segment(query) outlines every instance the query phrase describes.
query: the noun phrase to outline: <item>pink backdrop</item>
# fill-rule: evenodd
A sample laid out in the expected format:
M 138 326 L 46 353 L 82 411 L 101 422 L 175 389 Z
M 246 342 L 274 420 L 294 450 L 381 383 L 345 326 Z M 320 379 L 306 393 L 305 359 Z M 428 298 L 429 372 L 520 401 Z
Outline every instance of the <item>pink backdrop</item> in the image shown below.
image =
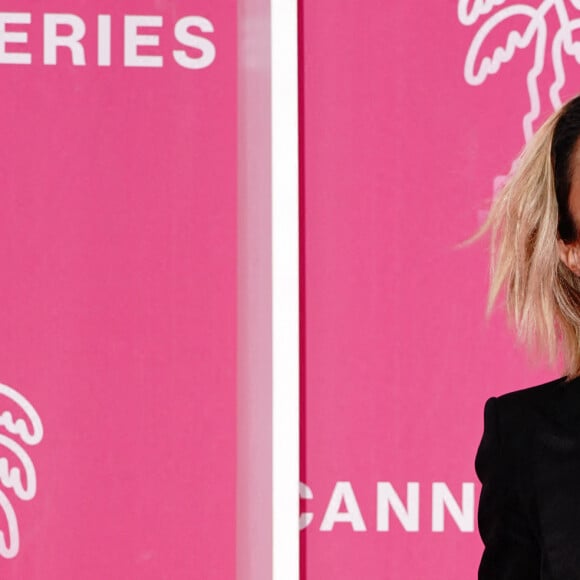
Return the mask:
M 235 576 L 236 287 L 236 2 L 224 0 L 194 4 L 181 1 L 23 1 L 2 4 L 2 10 L 29 14 L 30 23 L 8 24 L 0 34 L 0 53 L 30 53 L 31 64 L 0 64 L 0 273 L 0 380 L 29 399 L 42 421 L 45 436 L 37 446 L 26 445 L 6 416 L 0 423 L 2 454 L 14 466 L 20 466 L 18 448 L 27 450 L 38 478 L 36 494 L 29 502 L 19 498 L 15 481 L 0 464 L 0 488 L 15 512 L 21 544 L 15 558 L 0 557 L 0 577 L 7 580 L 120 579 L 223 579 Z M 70 49 L 58 48 L 56 64 L 51 64 L 46 29 L 47 13 L 74 14 L 73 28 L 63 23 L 56 30 L 63 37 L 80 31 L 84 22 L 84 64 L 73 65 Z M 187 16 L 201 16 L 213 26 L 214 32 L 187 29 L 205 39 L 207 44 L 186 46 L 177 40 L 174 25 Z M 111 15 L 110 66 L 97 66 L 97 59 L 107 60 L 106 43 L 97 51 L 97 15 Z M 123 31 L 125 15 L 155 16 L 141 21 L 136 47 Z M 182 66 L 172 51 L 185 51 L 185 61 L 196 68 Z M 7 534 L 8 520 L 0 511 L 0 528 Z M 17 408 L 4 396 L 0 410 Z
M 480 488 L 472 465 L 483 428 L 483 405 L 486 397 L 531 385 L 560 374 L 558 370 L 534 365 L 523 351 L 515 346 L 500 310 L 486 323 L 484 315 L 487 286 L 487 241 L 461 250 L 455 246 L 474 232 L 486 211 L 496 183 L 508 170 L 536 117 L 545 118 L 558 100 L 574 94 L 580 78 L 578 63 L 564 53 L 574 40 L 579 12 L 566 2 L 460 2 L 463 23 L 458 17 L 458 2 L 319 1 L 302 3 L 302 58 L 303 308 L 303 404 L 302 519 L 303 579 L 410 579 L 463 580 L 476 577 L 482 547 L 477 531 L 475 514 Z M 468 53 L 475 58 L 464 73 Z M 480 14 L 473 13 L 473 4 L 484 6 Z M 484 75 L 502 62 L 496 75 Z

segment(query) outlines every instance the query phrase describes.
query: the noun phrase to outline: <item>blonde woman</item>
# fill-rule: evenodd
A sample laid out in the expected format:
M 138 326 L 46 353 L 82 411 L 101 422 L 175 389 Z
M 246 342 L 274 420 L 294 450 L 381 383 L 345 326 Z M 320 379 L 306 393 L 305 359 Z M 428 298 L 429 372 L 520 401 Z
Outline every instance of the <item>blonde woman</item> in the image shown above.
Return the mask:
M 487 400 L 484 411 L 484 429 L 475 460 L 475 469 L 482 484 L 478 512 L 478 525 L 484 548 L 478 571 L 478 580 L 580 580 L 580 135 L 580 96 L 571 100 L 549 118 L 527 145 L 515 165 L 514 171 L 495 201 L 482 231 L 491 230 L 492 256 L 489 308 L 504 290 L 507 310 L 520 338 L 534 349 L 540 348 L 553 360 L 563 360 L 566 375 L 549 383 L 507 393 Z

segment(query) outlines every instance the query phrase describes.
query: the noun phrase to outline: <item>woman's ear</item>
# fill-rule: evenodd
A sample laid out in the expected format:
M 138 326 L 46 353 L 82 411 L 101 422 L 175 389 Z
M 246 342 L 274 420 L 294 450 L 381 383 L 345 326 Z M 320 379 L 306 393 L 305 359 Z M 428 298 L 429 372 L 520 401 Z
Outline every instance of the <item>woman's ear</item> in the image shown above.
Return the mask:
M 558 250 L 561 261 L 576 275 L 580 277 L 580 249 L 577 242 L 566 243 L 559 239 L 558 242 Z

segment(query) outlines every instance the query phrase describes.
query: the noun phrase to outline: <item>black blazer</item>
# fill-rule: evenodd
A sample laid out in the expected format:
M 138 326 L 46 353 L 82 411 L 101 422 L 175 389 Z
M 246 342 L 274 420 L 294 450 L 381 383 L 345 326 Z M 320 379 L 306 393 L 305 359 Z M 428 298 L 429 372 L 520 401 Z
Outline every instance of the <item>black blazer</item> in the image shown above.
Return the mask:
M 478 580 L 580 580 L 580 378 L 569 381 L 562 378 L 545 384 L 508 393 L 487 399 L 484 410 L 484 431 L 475 459 L 476 473 L 482 484 L 478 510 L 478 525 L 484 548 L 478 571 Z

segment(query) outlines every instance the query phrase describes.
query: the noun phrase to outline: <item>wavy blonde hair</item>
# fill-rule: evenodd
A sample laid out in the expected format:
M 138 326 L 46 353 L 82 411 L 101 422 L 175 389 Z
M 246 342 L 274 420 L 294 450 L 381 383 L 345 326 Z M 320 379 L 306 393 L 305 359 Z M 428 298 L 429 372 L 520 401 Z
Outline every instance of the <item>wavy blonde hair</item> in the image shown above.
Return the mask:
M 559 258 L 558 239 L 568 243 L 578 240 L 578 234 L 569 210 L 568 200 L 573 167 L 571 162 L 580 133 L 580 125 L 571 127 L 566 118 L 571 114 L 580 121 L 580 97 L 577 97 L 552 114 L 527 144 L 516 161 L 512 172 L 494 200 L 486 221 L 473 238 L 479 238 L 485 231 L 491 230 L 491 250 L 490 283 L 487 308 L 488 316 L 501 290 L 505 289 L 507 311 L 520 340 L 534 351 L 543 350 L 552 364 L 562 355 L 568 379 L 580 375 L 580 279 Z

